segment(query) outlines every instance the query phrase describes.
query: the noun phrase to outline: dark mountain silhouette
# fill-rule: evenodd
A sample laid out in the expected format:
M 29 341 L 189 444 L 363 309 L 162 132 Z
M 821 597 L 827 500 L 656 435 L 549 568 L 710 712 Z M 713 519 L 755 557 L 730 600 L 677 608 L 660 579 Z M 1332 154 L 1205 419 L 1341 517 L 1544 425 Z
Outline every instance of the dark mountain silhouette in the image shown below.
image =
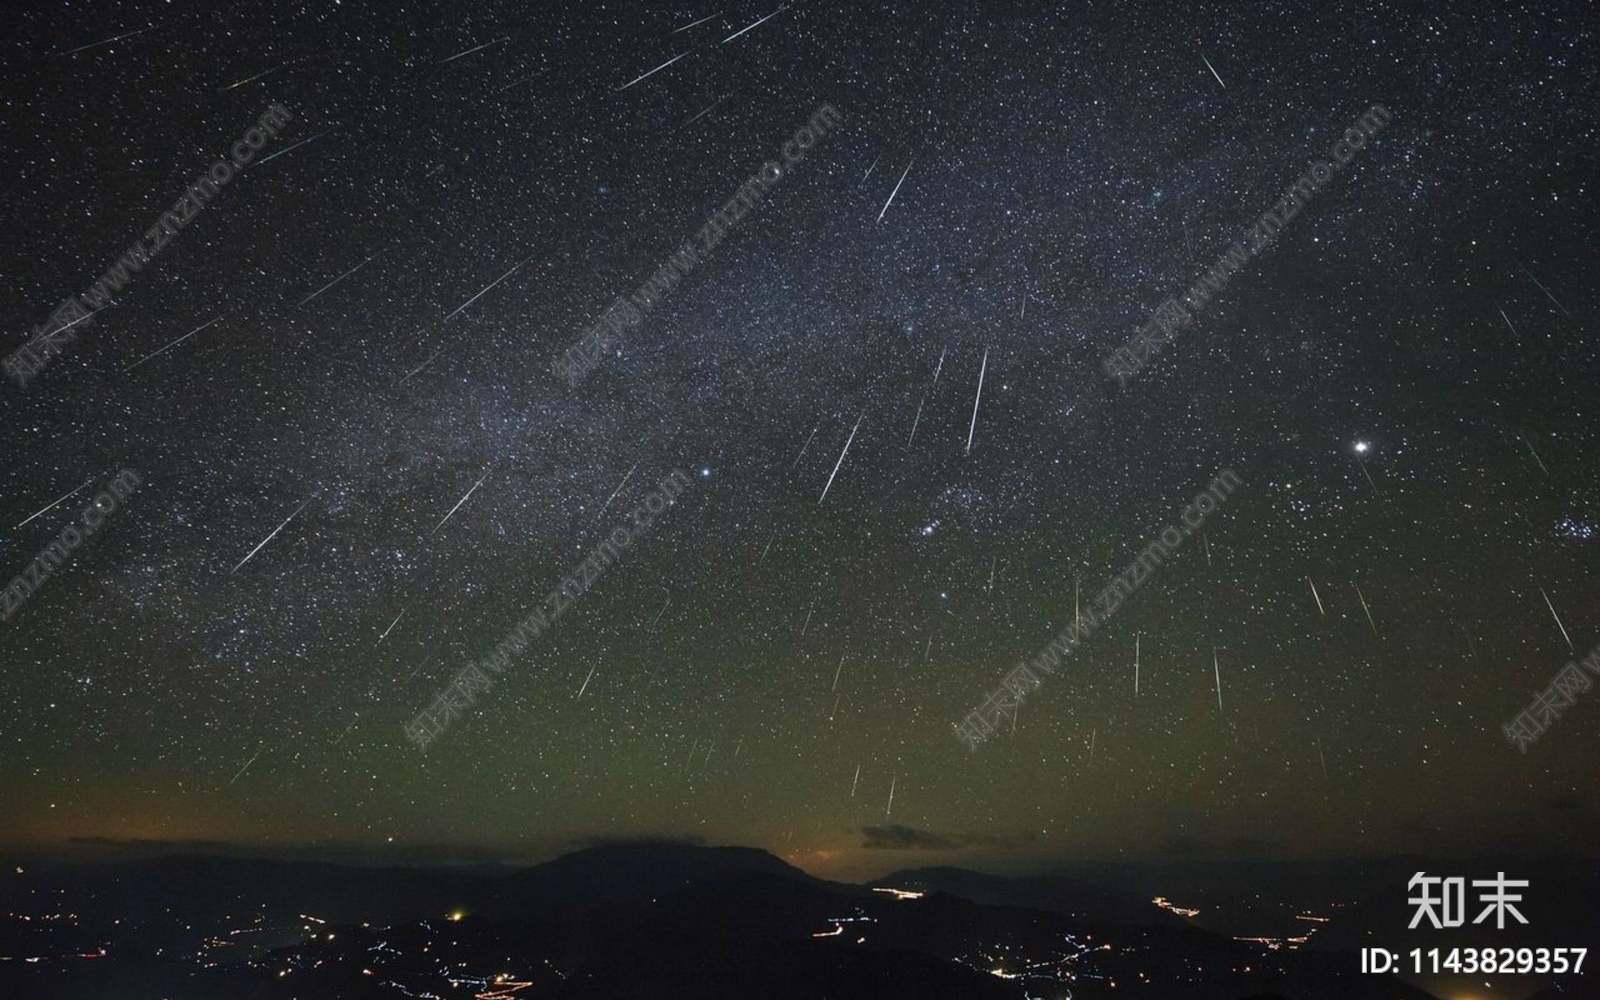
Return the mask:
M 660 896 L 698 884 L 766 876 L 810 884 L 824 883 L 766 852 L 745 847 L 707 847 L 669 843 L 603 845 L 581 850 L 492 881 L 486 887 L 476 909 L 486 915 L 516 915 L 541 914 L 622 901 L 638 901 Z

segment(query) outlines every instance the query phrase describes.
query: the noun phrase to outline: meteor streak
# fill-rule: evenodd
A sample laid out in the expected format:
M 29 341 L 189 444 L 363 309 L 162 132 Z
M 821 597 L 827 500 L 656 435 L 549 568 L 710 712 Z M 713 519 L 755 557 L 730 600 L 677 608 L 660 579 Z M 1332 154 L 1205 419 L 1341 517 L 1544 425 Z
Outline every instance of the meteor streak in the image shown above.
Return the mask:
M 1575 650 L 1569 636 L 1562 623 L 1548 595 L 1542 587 L 1539 588 L 1544 599 L 1569 648 L 1569 652 L 1575 652 Z
M 218 316 L 180 337 L 158 350 L 146 356 L 128 367 L 125 371 L 130 371 L 142 365 L 146 362 L 162 354 L 218 321 L 222 316 Z
M 399 622 L 409 608 L 403 608 L 402 610 L 384 631 L 380 636 L 378 643 L 381 643 Z
M 463 57 L 483 50 L 509 40 L 509 36 L 505 36 L 468 49 L 440 61 L 440 65 L 442 65 Z
M 1325 610 L 1315 587 L 1314 582 L 1309 575 L 1306 578 L 1309 584 L 1320 613 L 1325 617 Z
M 974 404 L 965 453 L 970 454 L 981 397 L 981 393 L 986 372 L 987 354 L 987 349 L 985 349 Z
M 823 502 L 849 449 L 864 414 L 863 410 L 852 430 L 837 462 L 819 499 L 819 505 Z
M 780 7 L 773 12 L 759 19 L 753 23 L 722 40 L 723 45 L 743 35 L 759 26 L 766 21 L 787 9 L 787 4 Z
M 230 571 L 230 575 L 235 572 L 245 564 L 277 535 L 296 516 L 312 501 L 308 498 L 276 528 L 254 548 Z
M 373 255 L 339 276 L 301 301 L 299 305 L 303 306 L 333 287 L 369 263 L 377 255 Z
M 908 164 L 877 218 L 877 222 L 881 223 L 885 214 L 892 203 L 911 168 L 914 164 L 914 160 Z
M 509 277 L 533 258 L 531 254 L 480 291 L 457 308 L 444 319 L 449 320 L 467 308 L 494 287 Z
M 286 148 L 275 152 L 254 162 L 257 167 L 273 159 L 286 154 L 323 136 L 335 130 L 339 127 L 334 126 Z
M 1220 670 L 1215 647 L 1213 647 L 1213 652 L 1214 672 L 1219 710 L 1223 708 L 1222 695 L 1220 681 Z
M 631 81 L 616 89 L 618 93 L 631 87 L 661 70 L 671 65 L 689 53 L 686 51 L 675 56 Z
M 718 17 L 722 13 L 720 11 L 712 15 L 705 17 L 676 29 L 672 33 L 676 34 L 692 28 Z
M 94 479 L 92 478 L 85 481 L 82 485 L 67 493 L 14 526 L 15 528 L 19 528 L 45 513 L 80 491 Z
M 59 54 L 62 55 L 69 55 L 101 46 L 111 44 L 122 39 L 132 37 L 154 29 L 157 25 L 152 25 L 145 28 L 129 32 L 107 39 L 75 48 Z
M 431 533 L 430 537 L 436 534 L 482 483 L 493 468 L 493 462 L 480 478 L 445 516 Z
M 1354 585 L 1363 609 L 1375 636 L 1379 635 L 1378 634 L 1370 609 L 1361 591 L 1358 584 Z

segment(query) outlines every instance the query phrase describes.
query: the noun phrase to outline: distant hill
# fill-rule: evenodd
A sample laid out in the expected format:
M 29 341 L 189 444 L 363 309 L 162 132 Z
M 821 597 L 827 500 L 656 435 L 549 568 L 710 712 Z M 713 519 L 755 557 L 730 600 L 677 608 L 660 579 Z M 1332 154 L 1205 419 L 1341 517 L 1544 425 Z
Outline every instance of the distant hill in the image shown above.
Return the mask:
M 732 881 L 743 878 L 770 877 L 806 884 L 824 885 L 821 881 L 762 850 L 742 847 L 706 847 L 667 843 L 596 845 L 530 868 L 521 870 L 489 882 L 476 908 L 486 915 L 517 915 L 542 914 L 621 901 L 645 900 L 703 883 Z

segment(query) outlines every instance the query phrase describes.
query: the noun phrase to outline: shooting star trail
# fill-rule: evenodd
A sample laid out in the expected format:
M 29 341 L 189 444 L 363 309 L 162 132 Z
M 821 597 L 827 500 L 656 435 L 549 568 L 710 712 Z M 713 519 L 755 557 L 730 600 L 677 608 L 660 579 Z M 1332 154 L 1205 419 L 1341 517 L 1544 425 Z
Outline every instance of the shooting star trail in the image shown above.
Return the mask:
M 282 68 L 289 63 L 285 63 L 268 69 L 220 88 L 218 88 L 217 93 L 223 93 L 257 80 Z
M 336 746 L 340 744 L 344 738 L 359 722 L 359 713 L 355 713 L 355 717 L 352 721 L 341 733 L 339 737 L 334 740 L 332 745 Z
M 1325 617 L 1325 610 L 1312 579 L 1309 575 L 1306 578 L 1309 584 L 1320 613 Z
M 718 99 L 710 105 L 687 121 L 681 127 L 686 127 L 706 115 L 726 99 L 726 95 Z
M 892 778 L 888 799 L 888 803 L 886 809 L 886 818 L 890 816 L 892 812 L 892 805 L 897 779 L 897 773 Z
M 819 499 L 819 505 L 823 502 L 839 470 L 852 442 L 861 421 L 865 416 L 863 411 L 852 430 L 836 464 Z
M 90 49 L 111 44 L 117 41 L 144 33 L 154 29 L 157 25 L 153 25 L 145 28 L 125 33 L 111 38 L 81 46 L 58 54 L 62 56 L 75 54 Z
M 1328 780 L 1328 774 L 1326 762 L 1321 743 L 1319 737 L 1317 740 L 1317 746 L 1322 769 L 1324 773 L 1325 780 Z
M 629 88 L 676 62 L 688 54 L 688 50 L 675 56 L 624 85 L 618 87 L 616 92 L 620 92 Z
M 948 351 L 948 345 L 941 350 L 941 354 L 932 380 L 931 386 L 936 386 L 937 382 L 939 378 L 946 355 Z
M 1530 453 L 1543 472 L 1548 476 L 1549 474 L 1548 470 L 1529 441 L 1524 437 L 1519 437 L 1529 449 Z
M 1569 652 L 1575 652 L 1575 650 L 1569 636 L 1562 623 L 1548 595 L 1541 585 L 1540 590 L 1545 600 L 1548 607 L 1569 648 Z
M 651 627 L 655 626 L 670 605 L 672 599 L 670 594 L 666 602 L 652 621 Z
M 978 415 L 984 378 L 986 374 L 987 348 L 985 348 L 974 404 L 966 447 L 966 454 L 970 454 L 975 430 L 976 420 Z
M 412 377 L 420 372 L 431 364 L 442 352 L 442 348 L 435 351 L 423 364 L 414 369 L 401 379 L 398 384 L 402 385 Z
M 1562 305 L 1545 285 L 1536 278 L 1520 260 L 1517 260 L 1518 266 L 1522 269 L 1524 273 L 1564 315 L 1570 316 L 1570 312 Z
M 271 160 L 284 155 L 319 138 L 336 130 L 340 126 L 334 126 L 286 148 L 271 154 L 255 162 L 255 166 L 263 165 Z
M 1201 52 L 1202 58 L 1206 65 L 1218 82 L 1225 89 L 1226 85 L 1215 69 L 1206 57 Z
M 480 478 L 445 516 L 430 534 L 430 538 L 434 536 L 463 504 L 464 504 L 487 477 L 493 467 L 493 462 Z
M 787 9 L 788 4 L 780 7 L 770 14 L 758 20 L 737 32 L 722 40 L 722 44 L 726 44 L 761 25 L 761 24 Z
M 803 637 L 808 629 L 810 621 L 814 612 L 814 604 L 808 611 L 800 636 Z
M 1217 699 L 1220 711 L 1223 707 L 1222 696 L 1220 681 L 1220 668 L 1215 647 L 1213 648 L 1214 674 L 1215 678 Z
M 1370 487 L 1377 491 L 1377 487 L 1368 470 L 1361 454 L 1367 445 L 1363 443 L 1358 445 L 1355 451 L 1355 458 L 1361 471 L 1368 482 Z
M 906 168 L 879 214 L 876 221 L 881 224 L 885 214 L 895 198 L 911 168 L 914 164 L 914 158 Z
M 482 44 L 456 54 L 440 61 L 439 65 L 443 65 L 469 55 L 502 43 L 509 40 L 509 36 L 505 36 L 486 43 Z
M 633 466 L 627 472 L 618 486 L 608 498 L 604 505 L 597 511 L 596 518 L 598 519 L 610 505 L 625 486 L 627 482 L 637 467 L 639 463 L 635 462 Z
M 276 528 L 252 550 L 230 571 L 230 575 L 236 572 L 266 545 L 304 509 L 312 501 L 308 498 Z
M 219 315 L 170 343 L 158 350 L 142 358 L 125 369 L 125 373 L 166 352 L 189 338 L 220 320 L 221 316 Z
M 671 33 L 676 34 L 690 29 L 713 19 L 721 15 L 721 11 L 709 16 L 705 17 L 676 29 Z
M 110 303 L 93 310 L 50 332 L 49 336 L 53 336 L 69 329 L 91 318 L 99 312 L 109 307 Z
M 920 422 L 920 416 L 926 401 L 926 392 L 918 405 L 908 441 L 908 448 L 914 443 L 915 433 Z
M 775 531 L 765 546 L 761 555 L 758 559 L 758 565 L 763 563 L 772 545 L 778 536 L 779 531 Z
M 859 780 L 859 776 L 862 765 L 858 762 L 851 788 L 850 797 L 854 798 L 856 791 Z
M 408 608 L 403 608 L 402 610 L 384 631 L 377 642 L 379 645 L 394 628 L 405 614 Z
M 882 158 L 881 152 L 875 159 L 863 176 L 861 183 L 864 183 L 870 176 Z
M 373 255 L 339 276 L 301 301 L 298 305 L 303 306 L 330 289 L 363 267 L 377 256 Z
M 445 321 L 448 321 L 471 305 L 494 287 L 509 277 L 531 260 L 534 255 L 529 255 L 479 292 L 454 310 L 451 314 L 445 317 Z
M 1519 344 L 1521 343 L 1520 333 L 1509 318 L 1502 306 L 1496 301 L 1497 310 Z
M 791 464 L 791 470 L 795 467 L 806 452 L 820 427 L 820 422 L 813 430 L 795 459 Z
M 575 700 L 579 700 L 585 692 L 594 673 L 597 668 L 597 664 L 590 667 L 591 669 L 579 691 Z
M 258 747 L 256 754 L 252 756 L 230 781 L 229 786 L 231 787 L 245 772 L 251 766 L 264 750 L 264 743 Z
M 20 528 L 50 510 L 79 492 L 93 481 L 93 476 L 78 487 L 62 496 L 45 507 L 16 524 L 13 528 Z
M 830 689 L 831 692 L 836 692 L 838 683 L 845 657 L 843 654 L 841 656 L 832 685 Z
M 1360 589 L 1358 584 L 1353 584 L 1358 594 L 1359 599 L 1374 635 L 1379 636 L 1369 607 Z

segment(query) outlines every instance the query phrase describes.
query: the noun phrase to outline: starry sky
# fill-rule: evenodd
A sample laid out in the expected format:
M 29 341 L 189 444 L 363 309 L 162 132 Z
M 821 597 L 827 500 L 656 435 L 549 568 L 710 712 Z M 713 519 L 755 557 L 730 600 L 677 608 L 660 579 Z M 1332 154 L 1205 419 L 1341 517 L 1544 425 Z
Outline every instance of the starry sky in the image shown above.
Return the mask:
M 0 843 L 48 845 L 84 837 L 546 856 L 592 837 L 677 836 L 760 846 L 824 874 L 948 861 L 1012 869 L 1066 861 L 1578 850 L 1600 834 L 1592 755 L 1600 707 L 1581 700 L 1522 754 L 1501 730 L 1562 667 L 1600 642 L 1596 292 L 1597 24 L 1587 3 L 880 3 L 342 2 L 223 6 L 175 3 L 25 3 L 10 17 L 0 127 L 8 237 L 0 247 L 7 354 L 100 275 L 275 103 L 293 116 L 26 386 L 0 385 L 4 582 L 23 572 L 119 469 L 142 482 L 0 629 Z M 1242 483 L 1217 513 L 975 751 L 950 728 L 1072 620 L 1075 585 L 1087 603 L 1225 468 Z M 1394 117 L 1135 379 L 1119 386 L 1101 360 L 1204 272 L 1374 103 Z M 466 665 L 482 658 L 674 469 L 691 485 L 425 752 L 402 731 Z M 840 118 L 576 386 L 552 374 L 552 361 L 682 247 L 826 104 Z

